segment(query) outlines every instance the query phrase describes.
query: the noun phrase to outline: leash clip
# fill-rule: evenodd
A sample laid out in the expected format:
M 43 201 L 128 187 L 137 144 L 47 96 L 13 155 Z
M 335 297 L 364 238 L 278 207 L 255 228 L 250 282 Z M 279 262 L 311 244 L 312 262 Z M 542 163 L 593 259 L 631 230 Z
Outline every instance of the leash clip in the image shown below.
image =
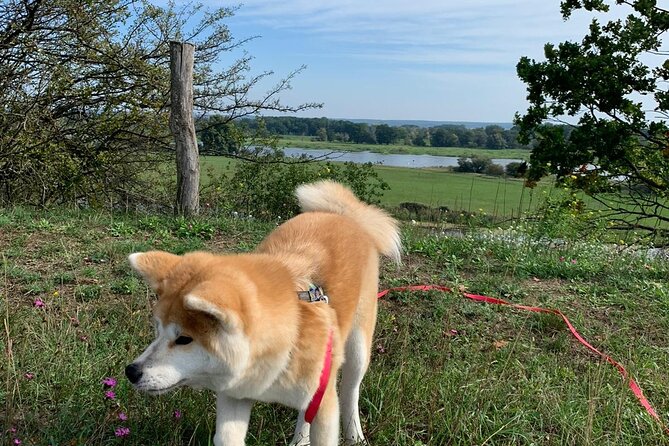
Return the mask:
M 329 299 L 320 286 L 311 285 L 308 291 L 301 291 L 297 293 L 300 300 L 312 303 L 317 302 L 322 302 L 329 303 Z

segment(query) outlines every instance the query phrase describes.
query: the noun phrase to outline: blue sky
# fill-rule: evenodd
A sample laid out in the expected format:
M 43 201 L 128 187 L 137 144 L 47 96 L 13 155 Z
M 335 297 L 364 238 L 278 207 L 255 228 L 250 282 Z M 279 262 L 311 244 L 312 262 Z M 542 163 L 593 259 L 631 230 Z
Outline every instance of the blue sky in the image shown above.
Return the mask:
M 244 47 L 255 58 L 252 64 L 254 71 L 275 70 L 275 79 L 304 64 L 308 67 L 293 83 L 293 89 L 282 96 L 285 103 L 322 102 L 324 108 L 305 112 L 301 116 L 322 116 L 336 118 L 403 119 L 465 121 L 510 122 L 516 111 L 523 112 L 526 108 L 524 85 L 516 78 L 515 65 L 523 54 L 541 60 L 544 43 L 580 39 L 586 32 L 591 15 L 577 14 L 567 21 L 563 21 L 559 11 L 559 0 L 329 0 L 246 0 L 228 24 L 236 39 L 260 35 Z M 231 6 L 226 1 L 208 0 L 210 6 Z

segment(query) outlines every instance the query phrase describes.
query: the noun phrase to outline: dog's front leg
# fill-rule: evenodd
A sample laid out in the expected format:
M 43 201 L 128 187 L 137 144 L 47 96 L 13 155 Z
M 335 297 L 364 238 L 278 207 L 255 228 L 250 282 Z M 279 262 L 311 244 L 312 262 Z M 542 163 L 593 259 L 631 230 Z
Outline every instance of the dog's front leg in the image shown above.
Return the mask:
M 219 391 L 217 398 L 216 432 L 214 438 L 214 446 L 244 446 L 251 410 L 253 403 L 251 400 L 242 400 L 231 398 Z

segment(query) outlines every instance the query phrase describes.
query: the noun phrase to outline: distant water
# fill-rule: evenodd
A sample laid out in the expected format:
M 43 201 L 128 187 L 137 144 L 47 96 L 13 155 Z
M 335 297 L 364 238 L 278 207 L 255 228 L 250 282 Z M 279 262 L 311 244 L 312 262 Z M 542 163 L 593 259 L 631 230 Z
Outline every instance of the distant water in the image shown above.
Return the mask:
M 298 157 L 303 155 L 335 161 L 343 162 L 348 161 L 356 163 L 367 163 L 369 162 L 386 166 L 414 168 L 439 167 L 453 167 L 458 165 L 458 157 L 423 155 L 397 154 L 383 154 L 366 151 L 360 152 L 337 152 L 321 149 L 317 149 L 285 148 L 284 151 L 287 156 Z M 512 162 L 523 162 L 519 159 L 492 159 L 493 163 L 504 166 Z

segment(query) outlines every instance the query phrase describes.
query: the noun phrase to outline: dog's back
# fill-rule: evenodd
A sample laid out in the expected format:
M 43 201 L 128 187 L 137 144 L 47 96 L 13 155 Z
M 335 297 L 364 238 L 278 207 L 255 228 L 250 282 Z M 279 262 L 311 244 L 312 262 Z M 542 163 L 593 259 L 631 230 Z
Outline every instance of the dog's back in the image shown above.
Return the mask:
M 375 299 L 378 286 L 378 258 L 381 253 L 399 263 L 401 246 L 399 232 L 395 220 L 379 208 L 363 203 L 346 187 L 331 181 L 322 181 L 301 186 L 295 191 L 303 213 L 284 223 L 262 242 L 257 251 L 279 256 L 292 273 L 297 283 L 307 288 L 310 283 L 322 286 L 330 299 L 330 303 L 337 313 L 340 329 L 343 339 L 347 338 L 357 312 L 365 311 L 365 307 L 359 304 L 364 300 Z

